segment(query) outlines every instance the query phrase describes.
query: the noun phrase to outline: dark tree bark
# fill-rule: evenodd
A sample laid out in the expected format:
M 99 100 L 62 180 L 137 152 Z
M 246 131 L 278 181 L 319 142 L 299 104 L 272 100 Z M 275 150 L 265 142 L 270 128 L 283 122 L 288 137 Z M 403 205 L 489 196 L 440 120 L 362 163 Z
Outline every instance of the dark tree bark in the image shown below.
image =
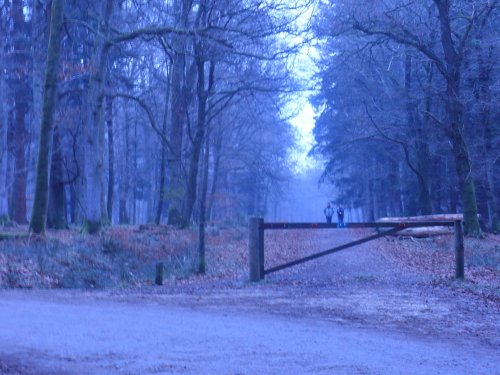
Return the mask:
M 182 175 L 182 150 L 184 127 L 185 117 L 187 105 L 182 88 L 182 83 L 185 60 L 185 55 L 178 53 L 174 56 L 172 75 L 172 103 L 171 107 L 172 113 L 171 119 L 170 138 L 173 150 L 169 163 L 169 203 L 168 224 L 177 225 L 181 224 L 182 206 L 182 198 L 185 190 Z
M 120 182 L 119 193 L 119 224 L 130 224 L 130 218 L 129 211 L 127 205 L 127 201 L 129 196 L 130 184 L 130 168 L 128 168 L 130 160 L 130 149 L 129 132 L 130 128 L 129 119 L 125 113 L 125 121 L 124 138 L 125 146 L 124 165 L 122 168 L 124 174 Z
M 0 223 L 4 223 L 9 221 L 9 217 L 8 210 L 9 210 L 7 189 L 7 166 L 8 162 L 7 143 L 7 120 L 6 111 L 5 88 L 5 75 L 1 75 L 0 78 Z M 5 40 L 0 40 L 0 67 L 5 66 Z M 4 28 L 0 28 L 0 32 L 5 32 Z
M 187 226 L 191 217 L 196 197 L 199 163 L 201 151 L 205 135 L 206 119 L 206 108 L 208 93 L 205 87 L 205 62 L 203 58 L 199 56 L 196 59 L 198 77 L 197 88 L 198 107 L 197 116 L 197 126 L 192 146 L 191 156 L 188 175 L 186 201 L 184 206 L 185 208 L 182 219 L 181 226 Z M 211 76 L 213 76 L 213 63 L 211 66 Z
M 184 221 L 182 217 L 183 213 L 182 205 L 185 194 L 185 185 L 182 176 L 182 150 L 185 119 L 188 103 L 186 81 L 184 76 L 186 65 L 186 57 L 185 50 L 187 41 L 185 37 L 179 36 L 175 41 L 173 46 L 174 52 L 172 66 L 172 92 L 171 116 L 170 139 L 172 150 L 172 154 L 169 160 L 169 191 L 168 195 L 169 201 L 168 223 L 174 225 L 181 225 Z M 178 24 L 182 27 L 186 27 L 188 22 L 188 18 L 190 11 L 190 1 L 186 0 L 177 0 L 177 5 L 179 12 Z
M 107 113 L 107 117 L 106 122 L 107 122 L 108 142 L 108 181 L 107 204 L 107 212 L 109 223 L 112 223 L 113 213 L 114 188 L 115 182 L 114 155 L 114 143 L 113 120 L 113 99 L 110 97 L 106 97 L 107 103 L 106 109 Z
M 461 67 L 463 60 L 463 50 L 457 50 L 453 39 L 450 21 L 450 0 L 434 0 L 438 9 L 441 32 L 441 42 L 444 52 L 446 67 L 445 73 L 447 102 L 446 107 L 448 113 L 449 127 L 449 136 L 452 142 L 452 150 L 455 161 L 455 165 L 461 188 L 463 206 L 464 224 L 464 232 L 469 235 L 477 236 L 481 236 L 481 229 L 479 225 L 477 203 L 472 171 L 472 166 L 468 146 L 464 137 L 463 130 L 463 109 L 460 98 Z M 463 38 L 467 38 L 464 34 Z M 465 43 L 465 39 L 461 42 Z
M 27 31 L 27 25 L 24 19 L 23 6 L 23 0 L 13 0 L 11 13 L 13 22 L 13 47 L 11 63 L 12 72 L 10 76 L 11 80 L 11 85 L 14 98 L 14 106 L 12 127 L 9 129 L 8 146 L 14 158 L 15 169 L 13 185 L 12 209 L 13 213 L 12 217 L 15 222 L 22 223 L 27 223 L 26 200 L 26 185 L 27 181 L 26 154 L 25 156 L 28 135 L 25 123 L 27 112 L 29 111 L 30 93 L 29 81 L 30 63 L 30 56 L 29 35 Z
M 220 166 L 222 149 L 222 136 L 220 135 L 215 143 L 213 160 L 214 159 L 213 175 L 210 192 L 210 197 L 208 203 L 207 211 L 206 216 L 210 220 L 212 217 L 215 197 L 217 190 L 219 175 Z
M 206 222 L 206 208 L 208 185 L 209 162 L 210 148 L 210 140 L 208 135 L 207 135 L 205 143 L 204 157 L 203 162 L 203 171 L 200 204 L 199 226 L 198 233 L 198 251 L 199 255 L 198 266 L 198 273 L 203 274 L 206 272 L 205 230 Z
M 415 135 L 415 150 L 417 163 L 416 164 L 415 172 L 418 182 L 419 207 L 416 209 L 423 215 L 431 214 L 431 201 L 427 181 L 424 175 L 426 167 L 426 149 L 427 145 L 424 142 L 424 133 L 422 129 L 422 123 L 417 112 L 417 105 L 413 99 L 411 94 L 412 88 L 412 56 L 408 48 L 407 49 L 405 55 L 405 84 L 406 106 L 408 127 Z
M 134 135 L 133 140 L 134 138 L 133 147 L 133 177 L 134 175 L 133 182 L 132 197 L 131 212 L 132 210 L 131 219 L 131 223 L 136 225 L 137 217 L 137 211 L 138 189 L 137 179 L 138 173 L 138 144 L 139 140 L 138 139 L 137 127 L 138 125 L 136 120 L 134 123 Z
M 63 23 L 63 0 L 53 0 L 52 4 L 51 13 L 50 32 L 47 57 L 47 62 L 45 79 L 40 141 L 34 202 L 30 228 L 34 233 L 44 233 L 47 214 L 48 197 L 50 156 L 53 123 L 57 86 L 57 72 L 60 49 L 61 32 Z
M 56 127 L 53 134 L 53 148 L 49 182 L 49 197 L 47 219 L 47 226 L 50 228 L 59 229 L 63 229 L 67 228 L 67 217 L 65 192 L 64 173 L 63 156 L 61 147 L 60 130 Z
M 160 225 L 164 204 L 166 200 L 166 190 L 165 185 L 167 162 L 167 146 L 162 139 L 161 146 L 161 154 L 160 171 L 158 197 L 158 204 L 155 217 L 155 224 Z M 165 105 L 165 109 L 163 117 L 162 128 L 162 134 L 165 139 L 167 136 L 167 132 L 168 116 L 170 100 L 170 92 L 171 88 L 170 73 L 167 82 L 168 82 L 166 94 Z
M 495 136 L 494 121 L 492 117 L 492 108 L 494 108 L 493 97 L 491 88 L 495 63 L 495 58 L 493 55 L 493 48 L 483 45 L 484 41 L 483 36 L 485 25 L 484 21 L 481 27 L 477 34 L 475 48 L 478 69 L 477 74 L 477 79 L 474 80 L 474 86 L 473 90 L 475 98 L 479 105 L 479 109 L 477 117 L 477 122 L 480 126 L 482 133 L 480 140 L 480 150 L 476 150 L 481 156 L 481 164 L 479 181 L 478 182 L 483 191 L 482 199 L 483 203 L 481 213 L 490 230 L 495 231 L 500 230 L 500 214 L 498 206 L 498 198 L 495 192 L 494 171 L 495 149 L 494 142 Z
M 99 18 L 99 34 L 95 36 L 95 41 L 93 59 L 94 69 L 89 86 L 89 105 L 86 124 L 86 148 L 85 152 L 86 194 L 85 226 L 86 230 L 89 234 L 95 234 L 99 232 L 103 224 L 107 219 L 105 199 L 106 191 L 104 184 L 104 151 L 105 127 L 103 114 L 104 100 L 105 96 L 104 87 L 106 80 L 107 68 L 106 63 L 110 45 L 108 38 L 111 17 L 113 10 L 114 0 L 105 0 L 101 6 Z

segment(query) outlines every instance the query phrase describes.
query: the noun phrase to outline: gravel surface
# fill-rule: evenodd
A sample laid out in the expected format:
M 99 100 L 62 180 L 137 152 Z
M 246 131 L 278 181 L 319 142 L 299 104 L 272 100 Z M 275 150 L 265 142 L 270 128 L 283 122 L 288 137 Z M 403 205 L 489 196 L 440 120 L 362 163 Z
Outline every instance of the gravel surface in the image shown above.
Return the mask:
M 221 308 L 209 310 L 204 308 L 189 309 L 168 305 L 107 302 L 86 297 L 76 297 L 47 301 L 34 294 L 18 294 L 3 295 L 0 310 L 0 339 L 4 354 L 22 360 L 27 359 L 37 365 L 40 373 L 103 374 L 257 374 L 305 373 L 318 374 L 493 374 L 499 370 L 497 353 L 488 348 L 467 344 L 461 340 L 456 342 L 409 336 L 359 328 L 350 328 L 338 324 L 306 318 L 298 319 L 267 314 L 226 312 Z
M 341 252 L 267 277 L 265 281 L 257 284 L 247 284 L 243 271 L 240 277 L 228 279 L 196 277 L 185 280 L 170 280 L 162 287 L 100 291 L 0 291 L 0 374 L 256 374 L 500 374 L 499 308 L 497 300 L 485 299 L 463 292 L 462 282 L 437 283 L 431 274 L 419 273 L 401 265 L 393 253 L 385 250 L 398 244 L 384 239 Z M 367 235 L 361 231 L 338 230 L 304 234 L 299 247 L 293 254 L 273 243 L 273 236 L 266 237 L 266 247 L 281 254 L 268 254 L 274 263 L 290 256 L 295 257 L 334 246 Z

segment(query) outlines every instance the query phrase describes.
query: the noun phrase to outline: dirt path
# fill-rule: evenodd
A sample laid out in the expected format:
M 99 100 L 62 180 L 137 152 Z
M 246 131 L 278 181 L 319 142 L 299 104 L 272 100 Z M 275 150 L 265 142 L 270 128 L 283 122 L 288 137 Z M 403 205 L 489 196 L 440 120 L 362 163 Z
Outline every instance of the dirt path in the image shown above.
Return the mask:
M 167 283 L 164 287 L 93 292 L 69 291 L 26 291 L 0 292 L 0 373 L 12 375 L 41 374 L 283 374 L 500 374 L 498 313 L 498 304 L 458 293 L 452 288 L 435 288 L 432 276 L 408 272 L 383 251 L 391 242 L 380 240 L 269 276 L 263 283 L 247 284 L 244 271 L 240 280 L 222 280 L 205 277 Z M 328 248 L 365 234 L 345 230 L 304 236 L 303 254 Z
M 399 288 L 413 286 L 429 281 L 429 276 L 415 274 L 401 268 L 385 256 L 384 252 L 379 247 L 387 244 L 394 238 L 388 238 L 362 244 L 321 258 L 290 269 L 284 272 L 280 272 L 270 275 L 269 279 L 282 283 L 295 283 L 299 280 L 306 285 L 316 285 L 326 283 L 331 286 L 344 285 L 348 283 L 356 284 L 360 281 L 369 281 L 371 285 Z M 304 255 L 321 251 L 365 237 L 372 232 L 363 230 L 336 229 L 338 230 L 324 230 L 315 232 L 310 242 L 304 246 Z
M 500 316 L 500 304 L 496 301 L 485 300 L 462 292 L 457 286 L 462 282 L 454 280 L 454 263 L 448 264 L 450 277 L 449 285 L 444 287 L 441 282 L 437 283 L 435 275 L 419 273 L 409 267 L 404 266 L 388 254 L 387 248 L 396 245 L 397 240 L 389 238 L 367 243 L 284 271 L 269 275 L 269 290 L 279 285 L 280 291 L 288 291 L 288 295 L 294 295 L 300 300 L 293 303 L 297 305 L 313 306 L 320 311 L 320 315 L 338 321 L 347 321 L 374 328 L 380 327 L 413 333 L 438 335 L 442 337 L 451 338 L 464 335 L 482 339 L 493 347 L 500 349 L 500 331 L 498 323 Z M 366 236 L 367 232 L 350 230 L 323 231 L 313 237 L 312 243 L 305 247 L 321 251 Z M 451 249 L 453 245 L 451 237 L 448 241 Z M 308 249 L 305 254 L 311 253 Z

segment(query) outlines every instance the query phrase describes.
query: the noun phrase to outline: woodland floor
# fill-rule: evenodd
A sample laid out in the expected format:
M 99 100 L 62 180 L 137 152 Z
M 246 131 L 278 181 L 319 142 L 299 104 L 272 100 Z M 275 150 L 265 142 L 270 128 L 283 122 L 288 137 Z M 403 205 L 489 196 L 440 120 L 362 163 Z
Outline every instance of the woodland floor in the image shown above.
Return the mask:
M 0 374 L 141 374 L 166 373 L 277 374 L 284 373 L 345 374 L 500 374 L 500 328 L 500 237 L 491 235 L 485 240 L 466 239 L 466 280 L 454 281 L 453 241 L 451 235 L 427 239 L 381 239 L 267 276 L 264 282 L 248 284 L 246 234 L 244 230 L 219 230 L 209 235 L 207 259 L 208 274 L 204 276 L 178 277 L 173 272 L 161 288 L 135 278 L 135 284 L 105 289 L 41 290 L 6 290 L 0 293 Z M 367 235 L 367 230 L 272 231 L 266 234 L 266 268 Z M 176 232 L 175 241 L 188 243 L 194 234 Z M 159 228 L 134 232 L 139 236 L 153 237 Z M 112 241 L 120 242 L 121 234 Z M 141 247 L 134 251 L 148 251 Z

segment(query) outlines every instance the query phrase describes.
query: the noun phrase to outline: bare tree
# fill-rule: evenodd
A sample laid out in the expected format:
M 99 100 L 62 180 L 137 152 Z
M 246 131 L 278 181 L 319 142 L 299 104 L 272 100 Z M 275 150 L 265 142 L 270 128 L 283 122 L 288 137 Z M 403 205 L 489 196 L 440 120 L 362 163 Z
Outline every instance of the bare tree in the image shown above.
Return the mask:
M 407 52 L 405 65 L 406 73 L 405 90 L 408 126 L 415 130 L 414 136 L 417 141 L 415 150 L 420 166 L 422 156 L 428 155 L 422 141 L 425 135 L 423 130 L 431 120 L 439 126 L 452 145 L 451 152 L 461 193 L 465 230 L 469 235 L 480 235 L 477 202 L 474 183 L 474 164 L 469 151 L 471 139 L 464 131 L 468 126 L 464 111 L 465 98 L 463 93 L 464 63 L 470 51 L 471 37 L 480 24 L 488 21 L 497 7 L 497 2 L 476 1 L 465 4 L 443 0 L 436 0 L 423 3 L 417 2 L 394 1 L 367 4 L 360 1 L 349 2 L 339 1 L 325 2 L 322 8 L 326 15 L 335 6 L 335 20 L 330 28 L 325 25 L 320 32 L 325 38 L 339 38 L 351 44 L 348 48 L 352 50 L 358 45 L 358 53 L 370 52 L 384 49 L 396 51 L 398 46 L 403 46 Z M 418 88 L 420 93 L 427 96 L 421 107 L 416 106 L 417 102 L 413 99 L 411 92 L 419 92 L 412 88 L 413 79 L 420 76 L 427 80 L 427 84 Z M 431 185 L 426 186 L 423 174 L 419 179 L 421 202 L 428 207 L 426 195 Z M 439 92 L 440 88 L 429 88 L 442 82 L 444 95 L 440 93 L 435 96 L 443 100 L 433 107 L 431 99 L 435 92 Z M 392 62 L 396 63 L 397 59 L 391 59 L 387 71 L 391 70 Z M 434 71 L 440 74 L 439 79 L 434 75 Z M 387 73 L 381 73 L 380 77 L 387 76 Z M 418 66 L 413 62 L 418 58 Z M 412 74 L 412 68 L 418 69 Z
M 49 183 L 50 163 L 52 134 L 57 86 L 57 71 L 60 52 L 61 35 L 64 15 L 63 6 L 63 0 L 52 0 L 49 44 L 47 50 L 47 61 L 44 90 L 43 109 L 41 125 L 40 142 L 38 158 L 34 204 L 30 224 L 30 229 L 36 233 L 44 233 L 47 215 L 49 188 Z

